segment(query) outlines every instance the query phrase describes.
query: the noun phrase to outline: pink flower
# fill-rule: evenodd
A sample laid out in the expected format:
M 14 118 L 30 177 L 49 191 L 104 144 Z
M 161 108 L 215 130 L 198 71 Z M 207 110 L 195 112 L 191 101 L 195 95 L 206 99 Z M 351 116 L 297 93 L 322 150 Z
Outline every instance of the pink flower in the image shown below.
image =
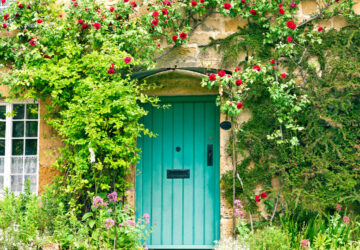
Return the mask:
M 308 243 L 311 242 L 307 239 L 303 239 L 305 240 L 300 241 L 300 244 L 302 248 L 306 249 L 308 247 Z
M 113 227 L 115 223 L 114 220 L 113 220 L 110 218 L 109 218 L 105 220 L 104 225 L 105 223 L 105 228 L 108 229 L 112 228 Z
M 294 10 L 297 6 L 297 4 L 293 2 L 290 4 L 291 9 L 292 7 Z
M 117 194 L 114 190 L 114 192 L 108 194 L 107 197 L 109 200 L 109 202 L 116 202 L 117 200 Z
M 111 13 L 112 12 L 116 9 L 115 8 L 111 6 L 109 9 Z
M 288 36 L 287 39 L 288 42 L 292 42 L 293 40 L 294 39 L 290 36 Z
M 1 0 L 1 3 L 4 4 L 6 3 L 6 0 Z
M 3 23 L 2 26 L 4 29 L 7 28 L 7 24 L 5 23 Z
M 78 5 L 78 3 L 76 2 L 72 5 L 75 7 L 79 6 Z
M 36 45 L 36 41 L 34 40 L 30 40 L 29 43 L 31 46 L 35 46 Z
M 323 27 L 322 26 L 318 26 L 318 31 L 320 31 L 318 32 L 323 31 Z
M 136 222 L 133 220 L 129 220 L 127 221 L 128 225 L 135 227 L 136 226 Z
M 125 57 L 124 60 L 125 63 L 127 64 L 131 62 L 131 57 Z
M 350 218 L 346 216 L 343 217 L 344 224 L 349 225 L 350 223 Z
M 336 209 L 336 211 L 341 211 L 342 208 L 340 204 L 337 204 Z
M 97 196 L 93 198 L 93 206 L 95 209 L 98 208 L 98 207 L 103 205 L 103 199 L 101 197 Z

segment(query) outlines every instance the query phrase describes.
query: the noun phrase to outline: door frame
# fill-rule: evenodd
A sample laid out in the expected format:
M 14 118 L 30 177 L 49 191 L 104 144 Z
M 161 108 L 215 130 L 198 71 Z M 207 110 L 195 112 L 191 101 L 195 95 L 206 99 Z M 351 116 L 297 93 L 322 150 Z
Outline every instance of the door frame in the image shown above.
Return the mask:
M 215 239 L 216 241 L 220 240 L 220 221 L 221 217 L 220 212 L 221 201 L 220 196 L 220 125 L 220 109 L 218 105 L 216 105 L 216 99 L 218 95 L 211 94 L 209 95 L 188 95 L 166 96 L 158 96 L 160 100 L 159 104 L 166 104 L 166 102 L 173 103 L 177 103 L 198 102 L 214 102 L 215 106 L 215 124 L 216 132 L 214 140 L 214 167 L 216 167 L 215 173 L 215 199 L 216 203 L 215 208 L 215 223 L 214 227 L 215 231 Z M 148 245 L 149 249 L 213 249 L 215 245 L 215 242 L 214 245 Z M 136 186 L 137 173 L 134 179 L 135 194 L 135 212 L 136 210 L 136 198 L 138 190 Z

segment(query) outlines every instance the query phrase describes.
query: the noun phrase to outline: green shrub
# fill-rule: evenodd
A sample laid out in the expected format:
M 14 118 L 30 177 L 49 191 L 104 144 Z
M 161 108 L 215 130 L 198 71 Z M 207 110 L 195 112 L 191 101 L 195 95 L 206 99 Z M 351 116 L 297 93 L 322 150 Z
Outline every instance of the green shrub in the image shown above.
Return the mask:
M 249 241 L 248 239 L 250 249 L 290 249 L 290 245 L 289 236 L 283 231 L 279 228 L 275 227 L 267 227 L 263 230 L 258 230 L 256 233 L 249 237 Z

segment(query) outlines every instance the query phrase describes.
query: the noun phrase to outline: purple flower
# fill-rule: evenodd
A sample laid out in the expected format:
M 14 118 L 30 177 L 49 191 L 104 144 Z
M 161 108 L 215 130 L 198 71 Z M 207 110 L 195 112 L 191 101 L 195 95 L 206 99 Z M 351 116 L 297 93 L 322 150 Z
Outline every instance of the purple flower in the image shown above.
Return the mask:
M 108 212 L 111 213 L 112 211 L 112 209 L 108 209 Z
M 142 216 L 143 220 L 144 218 L 146 222 L 149 223 L 149 219 L 150 217 L 148 213 L 146 213 Z
M 239 200 L 234 200 L 234 205 L 238 207 L 243 208 L 243 206 Z
M 103 205 L 103 199 L 101 197 L 97 196 L 93 198 L 93 206 L 95 209 L 98 208 L 98 207 Z
M 114 220 L 113 220 L 110 218 L 109 218 L 105 220 L 104 225 L 105 223 L 105 228 L 108 229 L 112 228 L 113 227 L 115 223 Z
M 116 202 L 117 200 L 117 194 L 115 191 L 107 195 L 108 198 L 110 202 Z

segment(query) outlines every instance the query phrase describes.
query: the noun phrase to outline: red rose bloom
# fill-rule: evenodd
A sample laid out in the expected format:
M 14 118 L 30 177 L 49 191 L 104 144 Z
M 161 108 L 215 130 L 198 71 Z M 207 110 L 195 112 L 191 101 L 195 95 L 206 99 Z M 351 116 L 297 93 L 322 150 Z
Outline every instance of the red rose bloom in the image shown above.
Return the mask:
M 4 29 L 7 28 L 7 24 L 5 23 L 4 22 L 2 26 Z
M 131 57 L 125 57 L 124 60 L 125 63 L 127 64 L 131 62 Z
M 158 17 L 159 16 L 159 12 L 158 11 L 154 11 L 152 14 L 153 17 Z
M 5 4 L 6 0 L 1 0 L 1 3 L 4 4 Z
M 88 7 L 83 8 L 86 10 L 84 11 L 88 11 Z
M 39 24 L 43 22 L 42 19 L 39 18 L 39 20 L 38 18 L 36 22 Z
M 288 36 L 287 39 L 288 42 L 292 42 L 293 40 L 294 39 L 290 36 Z
M 283 4 L 281 3 L 277 6 L 280 8 L 282 8 Z
M 164 8 L 161 10 L 163 15 L 167 15 L 168 11 L 166 8 Z
M 112 12 L 116 9 L 115 8 L 111 6 L 109 9 L 111 13 Z
M 291 29 L 294 30 L 295 30 L 297 26 L 296 25 L 292 20 L 291 20 L 287 22 L 286 26 Z
M 177 35 L 173 35 L 172 38 L 173 41 L 176 42 L 178 38 L 178 36 Z
M 157 18 L 156 18 L 152 20 L 152 24 L 154 25 L 158 25 L 159 21 Z
M 130 1 L 130 5 L 134 8 L 138 6 L 137 5 L 135 1 L 131 2 Z
M 253 69 L 259 71 L 261 70 L 260 66 L 256 65 L 255 66 L 254 64 Z
M 320 31 L 318 32 L 323 31 L 323 27 L 322 26 L 318 26 L 318 31 Z
M 204 0 L 200 0 L 200 3 L 204 3 L 206 1 Z
M 239 86 L 242 84 L 242 80 L 240 79 L 239 78 L 236 82 L 236 85 Z
M 19 4 L 18 7 L 19 8 L 21 9 L 25 7 L 24 6 L 23 4 Z
M 77 7 L 78 5 L 78 3 L 76 1 L 73 5 L 75 6 L 73 7 Z
M 283 15 L 285 12 L 283 8 L 280 8 L 279 10 L 279 14 Z
M 193 7 L 197 6 L 198 2 L 197 4 L 197 1 L 191 1 L 191 6 Z
M 224 77 L 226 73 L 224 72 L 226 71 L 221 70 L 218 72 L 218 76 L 223 77 Z
M 273 59 L 271 61 L 270 59 L 270 64 L 275 64 L 276 61 Z
M 256 15 L 257 14 L 256 10 L 252 9 L 251 8 L 250 12 L 252 15 Z
M 81 19 L 80 19 L 77 21 L 79 22 L 77 23 L 82 25 L 83 24 L 83 20 Z
M 187 34 L 183 32 L 179 34 L 180 38 L 182 39 L 186 39 L 187 38 Z
M 83 23 L 81 27 L 83 28 L 81 29 L 84 29 L 88 28 L 88 25 L 84 23 L 84 25 Z
M 245 1 L 246 0 L 241 0 L 241 4 L 242 2 L 244 5 Z
M 291 9 L 292 7 L 294 10 L 297 6 L 297 4 L 293 2 L 290 4 Z
M 93 27 L 97 30 L 101 28 L 101 24 L 99 23 L 95 23 L 94 22 Z
M 29 3 L 27 6 L 27 9 L 31 10 L 29 9 L 31 9 L 31 5 Z
M 213 73 L 209 75 L 209 80 L 211 81 L 215 81 L 216 79 L 216 75 Z
M 171 2 L 166 0 L 167 1 L 163 1 L 163 4 L 167 6 L 171 6 Z
M 237 67 L 237 69 L 236 67 L 234 71 L 236 72 L 241 70 L 241 67 Z
M 34 40 L 30 40 L 29 43 L 31 46 L 35 46 L 36 45 L 36 41 Z
M 267 193 L 266 192 L 262 192 L 260 195 L 262 199 L 265 199 L 267 197 Z
M 7 19 L 8 21 L 9 15 L 9 14 L 5 14 L 4 17 L 5 22 Z
M 260 196 L 256 195 L 255 197 L 255 201 L 258 202 L 260 202 Z
M 111 67 L 108 71 L 108 74 L 114 74 L 115 72 L 114 68 Z
M 281 74 L 282 79 L 283 78 L 286 78 L 287 74 L 285 73 Z
M 237 105 L 237 109 L 242 109 L 243 107 L 243 103 L 242 102 L 238 102 Z
M 229 9 L 231 8 L 231 4 L 229 3 L 224 3 L 224 9 L 230 10 Z

